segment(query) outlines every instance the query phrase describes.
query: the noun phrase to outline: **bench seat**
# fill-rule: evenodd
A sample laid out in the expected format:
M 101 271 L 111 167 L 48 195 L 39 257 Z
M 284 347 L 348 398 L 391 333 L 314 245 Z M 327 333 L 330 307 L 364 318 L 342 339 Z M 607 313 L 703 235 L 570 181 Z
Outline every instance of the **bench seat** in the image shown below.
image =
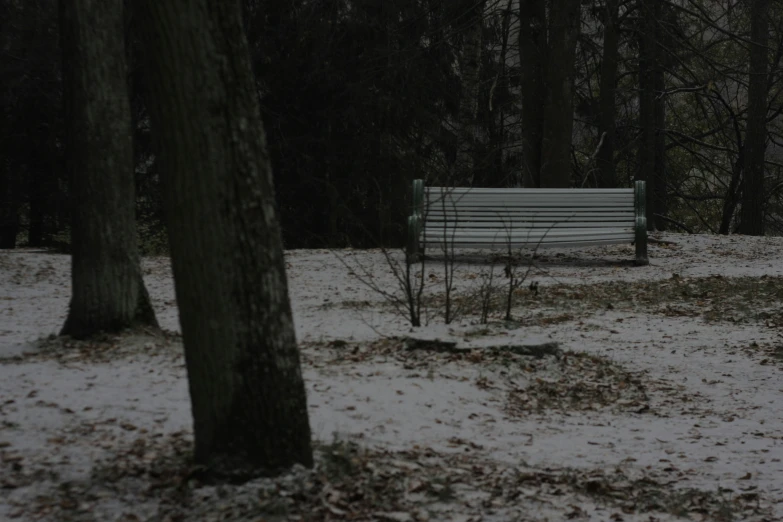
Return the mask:
M 424 187 L 422 180 L 415 180 L 413 186 L 413 210 L 409 220 L 408 254 L 422 254 L 427 248 L 444 246 L 499 249 L 530 247 L 572 247 L 630 243 L 636 243 L 636 264 L 648 264 L 645 207 L 645 187 L 643 181 L 637 181 L 633 189 L 503 189 Z

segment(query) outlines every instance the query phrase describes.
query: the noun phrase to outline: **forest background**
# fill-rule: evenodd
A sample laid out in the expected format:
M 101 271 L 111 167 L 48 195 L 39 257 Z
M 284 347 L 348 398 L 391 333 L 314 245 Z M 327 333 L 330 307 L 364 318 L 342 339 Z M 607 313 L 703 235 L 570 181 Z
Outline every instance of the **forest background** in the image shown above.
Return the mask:
M 273 169 L 277 203 L 286 248 L 394 245 L 403 243 L 411 180 L 422 177 L 430 184 L 472 186 L 627 187 L 637 178 L 648 181 L 648 222 L 651 229 L 718 233 L 779 234 L 783 229 L 781 214 L 781 59 L 783 55 L 783 6 L 776 0 L 400 0 L 380 2 L 376 0 L 244 0 L 244 18 Z M 64 133 L 60 39 L 56 3 L 40 0 L 1 0 L 0 5 L 0 81 L 0 248 L 47 246 L 69 249 L 72 199 L 63 163 Z M 138 223 L 143 254 L 160 253 L 167 250 L 158 167 L 151 140 L 145 80 L 139 72 L 145 50 L 131 9 L 124 10 L 133 120 Z

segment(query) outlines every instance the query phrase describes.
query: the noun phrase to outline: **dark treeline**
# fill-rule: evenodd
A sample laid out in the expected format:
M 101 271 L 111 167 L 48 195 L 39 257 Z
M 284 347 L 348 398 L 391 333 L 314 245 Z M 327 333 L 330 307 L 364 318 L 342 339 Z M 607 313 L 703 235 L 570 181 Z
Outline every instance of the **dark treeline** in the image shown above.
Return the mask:
M 781 234 L 780 83 L 783 32 L 780 0 L 590 0 L 399 0 L 392 2 L 373 0 L 244 0 L 244 19 L 273 169 L 277 202 L 286 248 L 402 244 L 410 180 L 424 177 L 428 183 L 473 186 L 625 187 L 635 179 L 648 180 L 650 228 L 728 233 Z M 19 245 L 69 247 L 71 209 L 80 203 L 69 196 L 69 182 L 62 166 L 64 138 L 60 40 L 55 3 L 42 0 L 0 0 L 0 65 L 2 116 L 0 133 L 0 248 Z M 132 1 L 126 0 L 125 25 L 136 164 L 137 213 L 143 252 L 166 249 L 159 181 L 145 97 L 147 88 L 142 69 L 143 51 Z

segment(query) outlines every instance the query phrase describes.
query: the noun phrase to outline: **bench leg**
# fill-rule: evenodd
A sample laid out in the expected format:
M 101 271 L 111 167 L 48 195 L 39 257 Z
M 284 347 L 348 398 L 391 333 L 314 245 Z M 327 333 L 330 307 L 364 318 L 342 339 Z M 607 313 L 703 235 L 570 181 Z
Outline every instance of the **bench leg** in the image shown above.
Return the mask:
M 635 194 L 634 192 L 635 220 L 635 245 L 636 251 L 635 264 L 639 266 L 644 266 L 649 264 L 647 249 L 647 230 L 646 207 L 646 186 L 645 181 L 639 180 L 634 183 Z
M 636 266 L 645 266 L 649 264 L 649 260 L 647 252 L 647 241 L 646 218 L 640 227 L 640 223 L 637 220 L 636 228 L 635 247 L 636 251 L 635 262 Z
M 412 215 L 408 217 L 408 235 L 406 249 L 406 254 L 408 262 L 419 262 L 423 256 L 423 250 L 420 249 L 419 240 L 421 229 L 421 217 L 424 211 L 424 181 L 421 179 L 414 179 L 412 186 Z

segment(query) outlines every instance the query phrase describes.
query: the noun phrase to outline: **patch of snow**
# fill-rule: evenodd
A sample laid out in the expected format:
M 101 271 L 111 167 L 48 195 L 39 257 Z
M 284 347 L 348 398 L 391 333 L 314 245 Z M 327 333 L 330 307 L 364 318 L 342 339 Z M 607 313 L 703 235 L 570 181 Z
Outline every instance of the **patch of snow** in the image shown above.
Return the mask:
M 379 250 L 287 251 L 288 277 L 297 333 L 303 347 L 310 411 L 314 437 L 327 442 L 336 437 L 388 452 L 423 446 L 444 455 L 465 455 L 522 469 L 622 470 L 630 475 L 652 474 L 670 479 L 675 487 L 758 495 L 776 519 L 783 519 L 783 453 L 783 364 L 761 364 L 764 355 L 748 347 L 773 345 L 780 340 L 777 329 L 760 324 L 737 324 L 635 311 L 595 310 L 585 318 L 543 326 L 504 326 L 483 334 L 470 316 L 447 326 L 436 316 L 425 326 L 414 329 L 382 303 L 382 299 L 351 276 L 347 267 L 362 268 L 385 290 L 396 285 Z M 64 322 L 70 294 L 69 257 L 37 252 L 0 252 L 0 471 L 12 465 L 38 473 L 27 482 L 0 489 L 0 520 L 25 512 L 20 507 L 69 482 L 88 481 L 99 463 L 142 436 L 166 436 L 191 430 L 187 381 L 179 343 L 141 335 L 118 338 L 117 356 L 98 361 L 77 355 L 52 355 L 39 340 L 57 332 Z M 535 377 L 511 376 L 501 368 L 444 358 L 425 366 L 412 366 L 390 352 L 354 362 L 340 361 L 340 348 L 328 347 L 329 340 L 344 340 L 359 348 L 389 336 L 448 340 L 477 349 L 500 344 L 538 344 L 556 340 L 563 350 L 593 354 L 618 364 L 646 385 L 650 410 L 619 413 L 602 407 L 587 411 L 547 409 L 514 415 L 508 409 L 509 385 L 535 382 Z M 633 267 L 633 249 L 624 245 L 586 249 L 542 250 L 529 279 L 543 285 L 667 280 L 675 274 L 681 277 L 783 276 L 783 238 L 661 234 L 662 243 L 650 244 L 650 266 Z M 177 309 L 168 259 L 144 259 L 145 280 L 162 327 L 178 331 Z M 564 494 L 562 502 L 536 506 L 535 518 L 562 519 L 572 501 L 582 506 L 584 520 L 606 520 L 613 511 L 597 500 Z M 159 511 L 156 504 L 128 492 L 128 497 L 95 499 L 93 507 L 103 518 L 128 512 L 147 519 Z M 488 268 L 488 252 L 460 252 L 455 279 L 457 293 L 476 286 L 476 274 Z M 426 293 L 442 292 L 442 262 L 438 258 L 425 264 Z M 647 513 L 625 513 L 624 520 L 649 520 Z M 484 520 L 508 520 L 510 511 L 486 516 Z M 388 512 L 386 520 L 407 520 L 404 513 Z M 673 515 L 655 513 L 659 520 L 679 520 Z M 530 312 L 523 300 L 516 313 Z M 498 267 L 499 284 L 507 283 Z

